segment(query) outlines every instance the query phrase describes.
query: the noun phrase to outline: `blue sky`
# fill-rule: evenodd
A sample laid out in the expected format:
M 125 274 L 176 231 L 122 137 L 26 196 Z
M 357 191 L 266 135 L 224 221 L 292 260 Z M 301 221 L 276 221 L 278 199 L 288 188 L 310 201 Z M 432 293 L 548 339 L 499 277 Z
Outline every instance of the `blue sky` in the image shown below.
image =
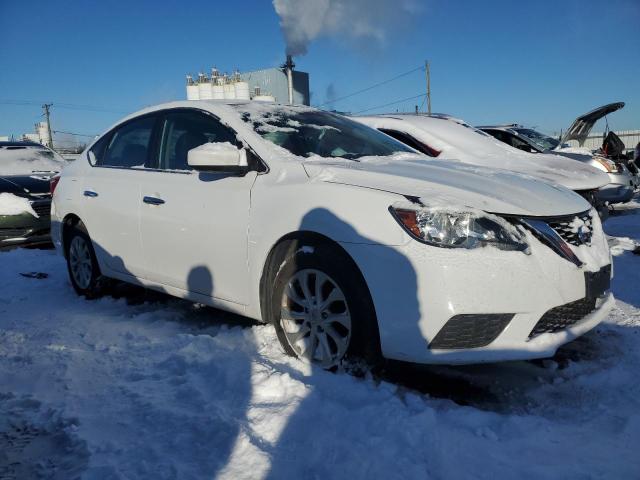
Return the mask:
M 415 0 L 416 9 L 410 19 L 390 25 L 382 42 L 346 40 L 344 35 L 320 38 L 312 43 L 307 54 L 295 59 L 298 68 L 310 73 L 313 105 L 324 102 L 330 89 L 338 98 L 419 66 L 427 59 L 431 61 L 433 111 L 450 113 L 473 123 L 520 122 L 551 133 L 567 126 L 576 116 L 600 104 L 622 100 L 628 105 L 609 119 L 612 129 L 640 128 L 640 0 L 471 1 Z M 21 2 L 0 0 L 0 135 L 32 131 L 32 125 L 41 118 L 40 102 L 53 102 L 52 119 L 54 130 L 98 134 L 126 113 L 150 104 L 184 98 L 184 74 L 216 66 L 223 70 L 248 70 L 278 65 L 283 59 L 285 45 L 273 5 L 267 0 L 222 2 L 210 1 L 107 1 L 59 0 Z M 425 92 L 424 72 L 418 72 L 334 105 L 338 110 L 357 111 Z M 414 101 L 381 109 L 387 111 L 412 109 Z M 64 104 L 100 107 L 94 111 L 76 107 L 64 108 Z M 16 105 L 15 101 L 35 104 Z

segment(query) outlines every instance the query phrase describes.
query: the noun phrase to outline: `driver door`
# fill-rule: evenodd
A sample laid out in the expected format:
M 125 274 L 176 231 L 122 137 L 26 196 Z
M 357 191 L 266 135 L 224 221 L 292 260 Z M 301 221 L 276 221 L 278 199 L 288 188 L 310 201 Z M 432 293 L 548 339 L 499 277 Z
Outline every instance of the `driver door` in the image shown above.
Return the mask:
M 228 142 L 236 145 L 236 133 L 210 114 L 194 109 L 174 109 L 164 113 L 157 138 L 156 169 L 149 172 L 141 186 L 140 228 L 147 275 L 150 280 L 186 291 L 245 305 L 248 300 L 247 234 L 250 202 L 250 191 L 257 174 L 254 170 L 242 175 L 219 172 L 196 172 L 187 165 L 187 151 L 205 143 Z

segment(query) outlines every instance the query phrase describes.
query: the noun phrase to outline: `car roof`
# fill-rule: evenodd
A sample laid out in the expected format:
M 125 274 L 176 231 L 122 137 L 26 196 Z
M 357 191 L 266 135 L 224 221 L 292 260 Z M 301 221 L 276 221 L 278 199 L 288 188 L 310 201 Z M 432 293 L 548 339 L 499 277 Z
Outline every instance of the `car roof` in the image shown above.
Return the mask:
M 476 128 L 481 129 L 491 129 L 504 130 L 518 128 L 527 128 L 523 126 L 523 125 L 515 123 L 510 124 L 488 125 L 487 125 L 476 126 Z

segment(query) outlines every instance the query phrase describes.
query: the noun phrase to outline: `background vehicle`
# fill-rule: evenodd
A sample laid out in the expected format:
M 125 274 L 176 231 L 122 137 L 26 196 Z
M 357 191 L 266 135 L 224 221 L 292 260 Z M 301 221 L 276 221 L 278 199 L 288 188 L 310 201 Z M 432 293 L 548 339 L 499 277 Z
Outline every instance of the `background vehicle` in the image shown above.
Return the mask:
M 186 101 L 150 107 L 123 120 L 94 142 L 82 157 L 65 169 L 54 192 L 52 237 L 57 248 L 66 256 L 72 286 L 81 295 L 98 295 L 103 276 L 139 284 L 273 324 L 285 352 L 332 369 L 345 359 L 362 358 L 374 362 L 383 357 L 422 363 L 466 363 L 549 356 L 562 344 L 592 328 L 604 318 L 614 301 L 609 291 L 610 253 L 597 215 L 583 198 L 564 188 L 505 171 L 429 159 L 393 139 L 342 116 L 309 108 L 250 102 Z
M 552 153 L 565 156 L 585 163 L 604 171 L 609 176 L 609 184 L 599 190 L 599 195 L 602 200 L 611 204 L 627 202 L 633 197 L 634 192 L 640 184 L 640 179 L 637 166 L 625 155 L 615 154 L 609 148 L 609 154 L 602 149 L 592 152 L 581 147 L 584 143 L 596 122 L 603 117 L 624 107 L 624 102 L 617 102 L 600 107 L 577 118 L 559 140 L 532 129 L 516 124 L 489 126 L 482 126 L 478 128 L 509 145 L 531 153 Z M 567 142 L 571 140 L 577 141 L 580 147 L 576 148 L 570 147 Z M 615 135 L 610 131 L 611 136 Z
M 596 190 L 608 182 L 606 175 L 594 168 L 560 156 L 548 154 L 535 156 L 507 146 L 485 133 L 459 120 L 447 115 L 399 114 L 353 117 L 357 121 L 377 129 L 429 156 L 445 160 L 454 160 L 474 165 L 504 169 L 525 174 L 558 184 L 570 189 L 581 195 L 597 208 L 601 208 L 596 196 Z
M 0 246 L 34 244 L 50 242 L 50 207 L 51 203 L 50 186 L 50 178 L 61 170 L 66 163 L 57 153 L 39 144 L 31 142 L 0 142 Z

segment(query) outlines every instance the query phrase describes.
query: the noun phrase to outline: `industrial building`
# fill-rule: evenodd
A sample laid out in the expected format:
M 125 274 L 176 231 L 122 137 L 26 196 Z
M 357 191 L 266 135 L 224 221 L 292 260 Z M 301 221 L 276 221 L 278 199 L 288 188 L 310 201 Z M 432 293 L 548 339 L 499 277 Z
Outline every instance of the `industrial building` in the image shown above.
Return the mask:
M 288 103 L 288 82 L 286 73 L 282 69 L 276 68 L 271 68 L 244 73 L 239 76 L 248 83 L 251 92 L 255 92 L 257 87 L 259 92 L 265 93 L 273 96 L 277 103 Z M 309 82 L 309 73 L 294 70 L 292 73 L 293 87 L 293 104 L 304 105 L 310 105 Z
M 200 72 L 196 80 L 188 74 L 186 89 L 188 100 L 207 99 L 249 99 L 287 104 L 310 105 L 309 74 L 305 72 L 294 70 L 295 66 L 289 56 L 286 63 L 281 67 L 264 69 L 241 73 L 237 71 L 230 75 L 220 72 L 214 67 L 210 75 Z

